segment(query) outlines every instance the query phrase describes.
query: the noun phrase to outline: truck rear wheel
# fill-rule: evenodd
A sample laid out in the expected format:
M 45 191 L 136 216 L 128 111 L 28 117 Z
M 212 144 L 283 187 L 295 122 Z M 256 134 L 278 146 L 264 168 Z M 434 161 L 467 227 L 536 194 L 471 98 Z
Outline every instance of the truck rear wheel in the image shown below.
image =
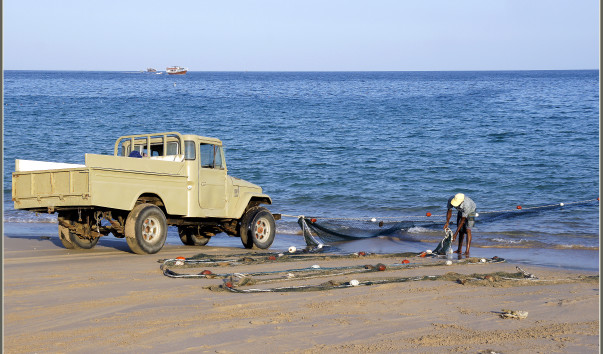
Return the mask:
M 68 249 L 73 249 L 76 247 L 71 243 L 70 238 L 70 232 L 68 228 L 59 224 L 58 227 L 60 240 L 64 247 Z
M 256 206 L 247 210 L 247 211 L 241 220 L 240 235 L 243 245 L 247 248 L 251 248 L 254 246 L 261 249 L 267 249 L 272 245 L 275 235 L 275 221 L 273 216 L 269 211 L 269 210 L 263 207 Z
M 59 223 L 59 236 L 64 247 L 68 249 L 90 249 L 94 247 L 98 243 L 99 239 L 98 237 L 90 238 L 91 239 L 79 237 L 76 233 L 70 231 L 68 227 L 64 226 Z M 63 220 L 70 224 L 74 223 L 70 220 Z
M 184 227 L 182 226 L 178 228 L 179 237 L 184 245 L 197 246 L 205 246 L 209 241 L 211 237 L 208 237 L 200 234 L 198 227 Z
M 134 253 L 141 254 L 153 254 L 161 250 L 165 243 L 167 236 L 167 220 L 162 210 L 155 205 L 146 203 L 137 205 L 130 213 L 126 221 L 125 233 L 127 242 L 130 248 Z

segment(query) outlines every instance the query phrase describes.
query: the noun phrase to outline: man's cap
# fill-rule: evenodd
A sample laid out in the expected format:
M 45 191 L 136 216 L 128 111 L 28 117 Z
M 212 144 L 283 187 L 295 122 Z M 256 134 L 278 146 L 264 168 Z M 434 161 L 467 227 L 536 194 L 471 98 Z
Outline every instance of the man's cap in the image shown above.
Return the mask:
M 451 201 L 451 205 L 454 207 L 457 207 L 464 201 L 465 195 L 461 193 L 457 193 Z

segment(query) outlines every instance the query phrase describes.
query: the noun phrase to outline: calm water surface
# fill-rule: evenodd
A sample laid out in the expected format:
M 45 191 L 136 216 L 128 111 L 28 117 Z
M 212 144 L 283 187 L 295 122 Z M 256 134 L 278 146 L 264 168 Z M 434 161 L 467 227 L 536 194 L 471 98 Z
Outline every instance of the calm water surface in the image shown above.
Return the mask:
M 409 218 L 444 214 L 448 196 L 462 191 L 478 203 L 478 211 L 501 210 L 595 199 L 599 196 L 599 71 L 418 72 L 190 72 L 182 77 L 126 72 L 83 72 L 5 71 L 4 84 L 4 183 L 5 221 L 23 223 L 53 222 L 55 217 L 12 210 L 11 177 L 15 158 L 77 163 L 83 163 L 85 153 L 112 154 L 114 142 L 120 135 L 170 131 L 217 137 L 224 142 L 229 173 L 262 186 L 275 202 L 269 209 L 285 214 L 356 218 Z M 478 218 L 473 245 L 510 248 L 599 249 L 599 203 L 594 202 L 540 210 L 524 214 L 508 213 L 495 218 Z M 437 242 L 442 236 L 443 217 L 436 216 L 428 222 L 406 222 L 394 236 L 413 242 Z M 286 218 L 277 225 L 280 235 L 293 235 L 300 232 L 295 219 Z M 180 242 L 171 229 L 170 240 Z

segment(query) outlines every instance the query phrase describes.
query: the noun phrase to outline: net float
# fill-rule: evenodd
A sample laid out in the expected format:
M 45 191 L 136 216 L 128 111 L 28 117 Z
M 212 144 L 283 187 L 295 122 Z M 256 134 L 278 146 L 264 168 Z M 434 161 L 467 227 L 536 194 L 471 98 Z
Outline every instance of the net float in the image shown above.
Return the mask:
M 519 204 L 517 207 L 518 210 L 521 210 L 522 208 L 521 204 L 520 206 Z
M 321 268 L 320 267 L 319 265 L 312 265 L 312 268 L 317 269 Z
M 180 266 L 184 265 L 184 262 L 181 260 L 177 260 L 175 263 L 176 266 Z
M 359 281 L 355 279 L 352 280 L 348 283 L 352 286 L 357 286 L 359 285 Z
M 429 250 L 429 249 L 424 252 L 427 254 L 431 254 L 432 252 L 432 250 Z
M 224 286 L 228 288 L 232 288 L 233 286 L 232 282 L 226 282 L 225 281 Z
M 180 257 L 176 257 L 175 259 L 180 260 L 186 260 L 186 258 L 184 257 L 178 256 Z
M 482 263 L 486 263 L 486 259 L 485 258 L 481 258 L 480 261 Z
M 314 223 L 318 220 L 316 218 L 312 218 L 310 221 L 313 223 Z
M 426 215 L 428 217 L 430 217 L 432 214 L 429 212 L 427 212 Z
M 426 257 L 427 252 L 426 254 L 426 252 L 422 252 L 419 256 L 423 258 Z
M 401 262 L 404 264 L 408 264 L 411 262 L 409 260 L 405 259 Z
M 379 263 L 378 265 L 377 263 L 377 268 L 379 271 L 383 271 L 386 270 L 386 266 L 383 264 Z
M 361 256 L 365 256 L 367 254 L 363 251 L 361 251 L 357 253 L 359 254 L 357 255 Z
M 210 275 L 213 273 L 209 270 L 204 270 L 200 273 L 203 275 Z
M 288 252 L 291 253 L 297 252 L 295 251 L 297 250 L 295 246 L 292 246 L 288 248 Z
M 447 260 L 445 264 L 448 265 L 446 266 L 452 265 L 452 261 L 451 260 Z
M 269 256 L 268 259 L 271 260 L 276 260 L 276 257 L 272 255 L 273 256 Z

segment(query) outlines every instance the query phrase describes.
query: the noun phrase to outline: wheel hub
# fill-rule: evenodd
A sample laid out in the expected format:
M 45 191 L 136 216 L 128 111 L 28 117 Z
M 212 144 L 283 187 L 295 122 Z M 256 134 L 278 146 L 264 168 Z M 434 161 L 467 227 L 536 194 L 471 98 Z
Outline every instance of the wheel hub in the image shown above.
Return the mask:
M 161 231 L 159 221 L 152 217 L 148 217 L 143 221 L 142 228 L 142 236 L 146 242 L 151 242 L 157 240 L 159 236 Z
M 258 220 L 255 226 L 254 231 L 254 237 L 259 240 L 262 240 L 267 237 L 270 233 L 270 226 L 266 220 L 262 218 L 262 219 Z

